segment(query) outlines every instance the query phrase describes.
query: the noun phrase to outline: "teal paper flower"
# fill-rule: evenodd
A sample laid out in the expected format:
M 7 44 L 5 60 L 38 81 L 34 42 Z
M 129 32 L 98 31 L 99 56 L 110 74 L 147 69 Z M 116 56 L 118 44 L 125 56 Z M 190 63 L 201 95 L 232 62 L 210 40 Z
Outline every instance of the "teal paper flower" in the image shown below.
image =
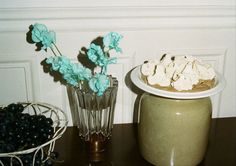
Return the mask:
M 56 57 L 51 57 L 47 58 L 46 62 L 47 64 L 51 64 L 52 68 L 52 70 L 57 71 L 59 71 L 62 75 L 63 79 L 65 79 L 67 83 L 72 85 L 74 86 L 78 86 L 78 82 L 82 80 L 88 80 L 91 78 L 92 74 L 91 75 L 91 70 L 86 68 L 79 63 L 72 63 L 69 59 L 64 56 L 54 56 Z
M 102 67 L 102 74 L 105 74 L 107 69 L 107 65 L 109 64 L 113 64 L 117 62 L 117 58 L 109 58 L 107 55 L 106 57 L 101 47 L 92 43 L 90 46 L 90 47 L 87 53 L 88 57 L 92 62 L 101 67 Z
M 89 81 L 89 86 L 92 91 L 96 93 L 97 93 L 98 97 L 99 96 L 103 95 L 105 91 L 110 85 L 109 77 L 106 75 L 99 73 L 98 73 L 93 76 L 95 77 L 92 77 Z
M 70 65 L 71 62 L 70 61 L 67 57 L 63 56 L 53 56 L 48 58 L 47 57 L 46 62 L 47 64 L 51 64 L 52 66 L 52 70 L 57 71 L 61 70 L 62 74 L 63 72 L 63 67 Z
M 55 43 L 56 43 L 56 36 L 54 31 L 49 31 L 45 25 L 43 24 L 39 24 L 37 23 L 33 25 L 33 28 L 31 33 L 32 35 L 32 39 L 35 43 L 39 43 L 41 42 L 43 46 L 42 49 L 46 49 L 48 47 L 52 47 L 52 44 Z
M 91 70 L 83 66 L 82 64 L 78 63 L 74 63 L 73 65 L 72 63 L 72 68 L 74 76 L 75 75 L 77 75 L 79 81 L 80 80 L 87 80 L 87 81 L 92 77 L 92 73 Z
M 117 53 L 118 52 L 122 52 L 121 48 L 119 47 L 118 47 L 120 39 L 121 39 L 124 37 L 119 34 L 120 33 L 115 32 L 111 32 L 109 33 L 105 36 L 104 35 L 103 42 L 104 46 L 110 49 L 115 49 Z
M 66 80 L 67 83 L 73 86 L 76 86 L 77 88 L 78 84 L 78 77 L 75 75 L 70 74 L 72 73 L 64 73 L 66 74 L 62 75 L 63 79 Z
M 89 59 L 97 65 L 101 66 L 103 65 L 102 61 L 104 61 L 105 57 L 104 53 L 101 47 L 92 43 L 90 46 L 90 47 L 87 53 Z

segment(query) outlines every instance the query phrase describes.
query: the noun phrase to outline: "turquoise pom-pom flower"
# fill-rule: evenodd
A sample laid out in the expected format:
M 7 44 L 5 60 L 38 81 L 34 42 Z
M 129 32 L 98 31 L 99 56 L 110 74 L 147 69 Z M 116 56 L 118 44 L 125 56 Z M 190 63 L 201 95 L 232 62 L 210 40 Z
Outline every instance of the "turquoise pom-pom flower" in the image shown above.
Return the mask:
M 91 70 L 87 68 L 85 68 L 82 64 L 78 63 L 72 63 L 67 57 L 63 56 L 56 56 L 54 57 L 50 57 L 46 59 L 46 63 L 49 64 L 51 64 L 52 68 L 52 70 L 57 71 L 59 71 L 62 75 L 63 79 L 65 79 L 67 83 L 72 85 L 74 86 L 78 86 L 79 81 L 84 80 L 89 80 L 92 76 Z
M 45 49 L 49 47 L 52 47 L 52 44 L 56 42 L 55 33 L 56 32 L 50 31 L 44 34 L 43 35 L 42 45 L 43 45 L 42 49 Z
M 49 64 L 51 64 L 52 68 L 52 70 L 57 71 L 61 70 L 62 74 L 63 72 L 63 67 L 68 66 L 69 66 L 71 62 L 70 61 L 67 57 L 63 56 L 52 56 L 54 57 L 50 57 L 46 59 L 46 63 Z M 65 70 L 64 72 L 66 72 Z
M 82 64 L 78 63 L 73 63 L 72 66 L 73 74 L 76 75 L 77 75 L 79 81 L 80 80 L 87 80 L 87 81 L 92 77 L 92 73 L 91 70 L 83 66 Z
M 89 86 L 92 91 L 96 93 L 97 93 L 98 97 L 99 96 L 103 95 L 105 91 L 110 85 L 110 81 L 108 76 L 100 73 L 96 73 L 89 81 Z
M 39 24 L 37 23 L 33 25 L 33 30 L 32 28 L 31 36 L 32 40 L 36 43 L 40 43 L 41 42 L 43 46 L 42 49 L 46 49 L 48 47 L 52 47 L 52 44 L 55 43 L 56 43 L 56 36 L 54 31 L 49 31 L 45 25 L 43 24 Z
M 95 45 L 93 42 L 90 46 L 90 47 L 87 53 L 88 57 L 91 61 L 97 65 L 102 66 L 104 65 L 103 61 L 105 60 L 105 56 L 103 51 L 101 47 L 99 45 Z
M 121 38 L 122 40 L 123 36 L 116 32 L 111 32 L 109 33 L 105 36 L 103 38 L 103 42 L 104 46 L 110 49 L 115 49 L 117 53 L 118 52 L 122 52 L 121 48 L 119 47 L 118 46 Z
M 113 57 L 114 58 L 109 58 L 107 55 L 106 57 L 101 47 L 92 43 L 90 46 L 90 47 L 87 53 L 88 57 L 92 62 L 101 67 L 102 67 L 102 73 L 105 74 L 107 69 L 107 65 L 109 64 L 113 64 L 117 62 L 117 58 Z
M 48 31 L 47 27 L 43 24 L 41 24 L 35 23 L 33 26 L 32 33 L 31 31 L 32 36 L 32 40 L 36 43 L 41 42 L 43 39 L 42 34 L 43 32 L 47 32 Z

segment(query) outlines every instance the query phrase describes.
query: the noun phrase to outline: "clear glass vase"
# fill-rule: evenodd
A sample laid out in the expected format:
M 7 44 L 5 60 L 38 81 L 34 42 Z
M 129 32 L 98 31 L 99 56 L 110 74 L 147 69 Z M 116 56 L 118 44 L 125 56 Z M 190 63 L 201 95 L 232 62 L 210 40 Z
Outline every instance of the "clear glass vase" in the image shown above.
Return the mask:
M 97 153 L 105 151 L 105 147 L 111 135 L 112 130 L 113 126 L 114 112 L 118 87 L 118 82 L 116 78 L 110 77 L 110 87 L 106 90 L 102 96 L 97 95 L 89 89 L 87 84 L 81 83 L 78 88 L 72 87 L 68 87 L 69 96 L 70 104 L 72 111 L 75 117 L 74 119 L 79 130 L 79 135 L 86 143 L 88 150 L 92 155 L 92 160 L 99 160 Z

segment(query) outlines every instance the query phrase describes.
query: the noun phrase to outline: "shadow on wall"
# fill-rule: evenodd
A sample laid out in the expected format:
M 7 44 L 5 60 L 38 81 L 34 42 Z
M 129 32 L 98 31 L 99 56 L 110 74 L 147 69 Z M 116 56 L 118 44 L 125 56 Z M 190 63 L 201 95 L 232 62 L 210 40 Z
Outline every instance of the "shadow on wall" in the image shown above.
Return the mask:
M 137 95 L 137 96 L 134 103 L 133 116 L 133 123 L 138 123 L 139 121 L 139 107 L 140 99 L 142 95 L 144 92 L 144 91 L 140 89 L 133 84 L 131 80 L 131 77 L 130 76 L 133 69 L 132 69 L 126 74 L 125 79 L 125 83 L 128 88 L 134 93 Z
M 40 63 L 43 67 L 44 74 L 45 73 L 51 74 L 50 75 L 52 78 L 53 76 L 54 82 L 58 82 L 59 81 L 62 85 L 67 86 L 68 86 L 66 82 L 63 78 L 61 74 L 58 72 L 51 69 L 51 65 L 46 63 L 46 58 Z
M 33 25 L 30 25 L 29 28 L 29 30 L 26 34 L 26 41 L 30 44 L 35 44 L 36 46 L 35 52 L 36 51 L 40 51 L 43 46 L 41 42 L 39 43 L 35 43 L 32 39 L 32 35 Z M 47 50 L 48 49 L 44 50 L 47 51 Z
M 96 66 L 96 64 L 90 60 L 89 59 L 87 56 L 88 48 L 84 47 L 82 47 L 81 50 L 80 50 L 78 55 L 77 58 L 80 63 L 87 68 L 91 69 L 91 70 L 93 73 Z M 93 44 L 92 43 L 101 47 L 102 48 L 104 47 L 103 42 L 103 37 L 100 36 L 96 38 L 89 44 Z

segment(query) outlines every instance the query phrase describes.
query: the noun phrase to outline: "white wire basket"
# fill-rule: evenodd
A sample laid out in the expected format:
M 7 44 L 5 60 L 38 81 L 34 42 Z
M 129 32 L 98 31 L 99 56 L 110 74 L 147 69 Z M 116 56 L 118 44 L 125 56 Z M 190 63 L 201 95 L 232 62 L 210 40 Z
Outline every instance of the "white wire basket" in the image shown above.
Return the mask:
M 34 162 L 36 161 L 36 156 L 40 155 L 41 161 L 41 165 L 44 165 L 45 162 L 50 159 L 50 155 L 54 150 L 55 145 L 55 141 L 61 137 L 65 131 L 67 127 L 68 123 L 68 120 L 66 114 L 59 108 L 52 105 L 46 103 L 34 102 L 19 102 L 24 106 L 24 110 L 23 113 L 27 113 L 31 115 L 43 115 L 53 120 L 53 134 L 50 140 L 36 147 L 20 151 L 17 151 L 5 153 L 0 153 L 0 166 L 29 166 L 30 165 L 24 165 L 22 160 L 20 156 L 30 154 L 33 156 L 31 161 L 30 166 L 34 166 L 38 165 Z M 8 163 L 4 165 L 2 159 L 8 159 L 9 163 Z

